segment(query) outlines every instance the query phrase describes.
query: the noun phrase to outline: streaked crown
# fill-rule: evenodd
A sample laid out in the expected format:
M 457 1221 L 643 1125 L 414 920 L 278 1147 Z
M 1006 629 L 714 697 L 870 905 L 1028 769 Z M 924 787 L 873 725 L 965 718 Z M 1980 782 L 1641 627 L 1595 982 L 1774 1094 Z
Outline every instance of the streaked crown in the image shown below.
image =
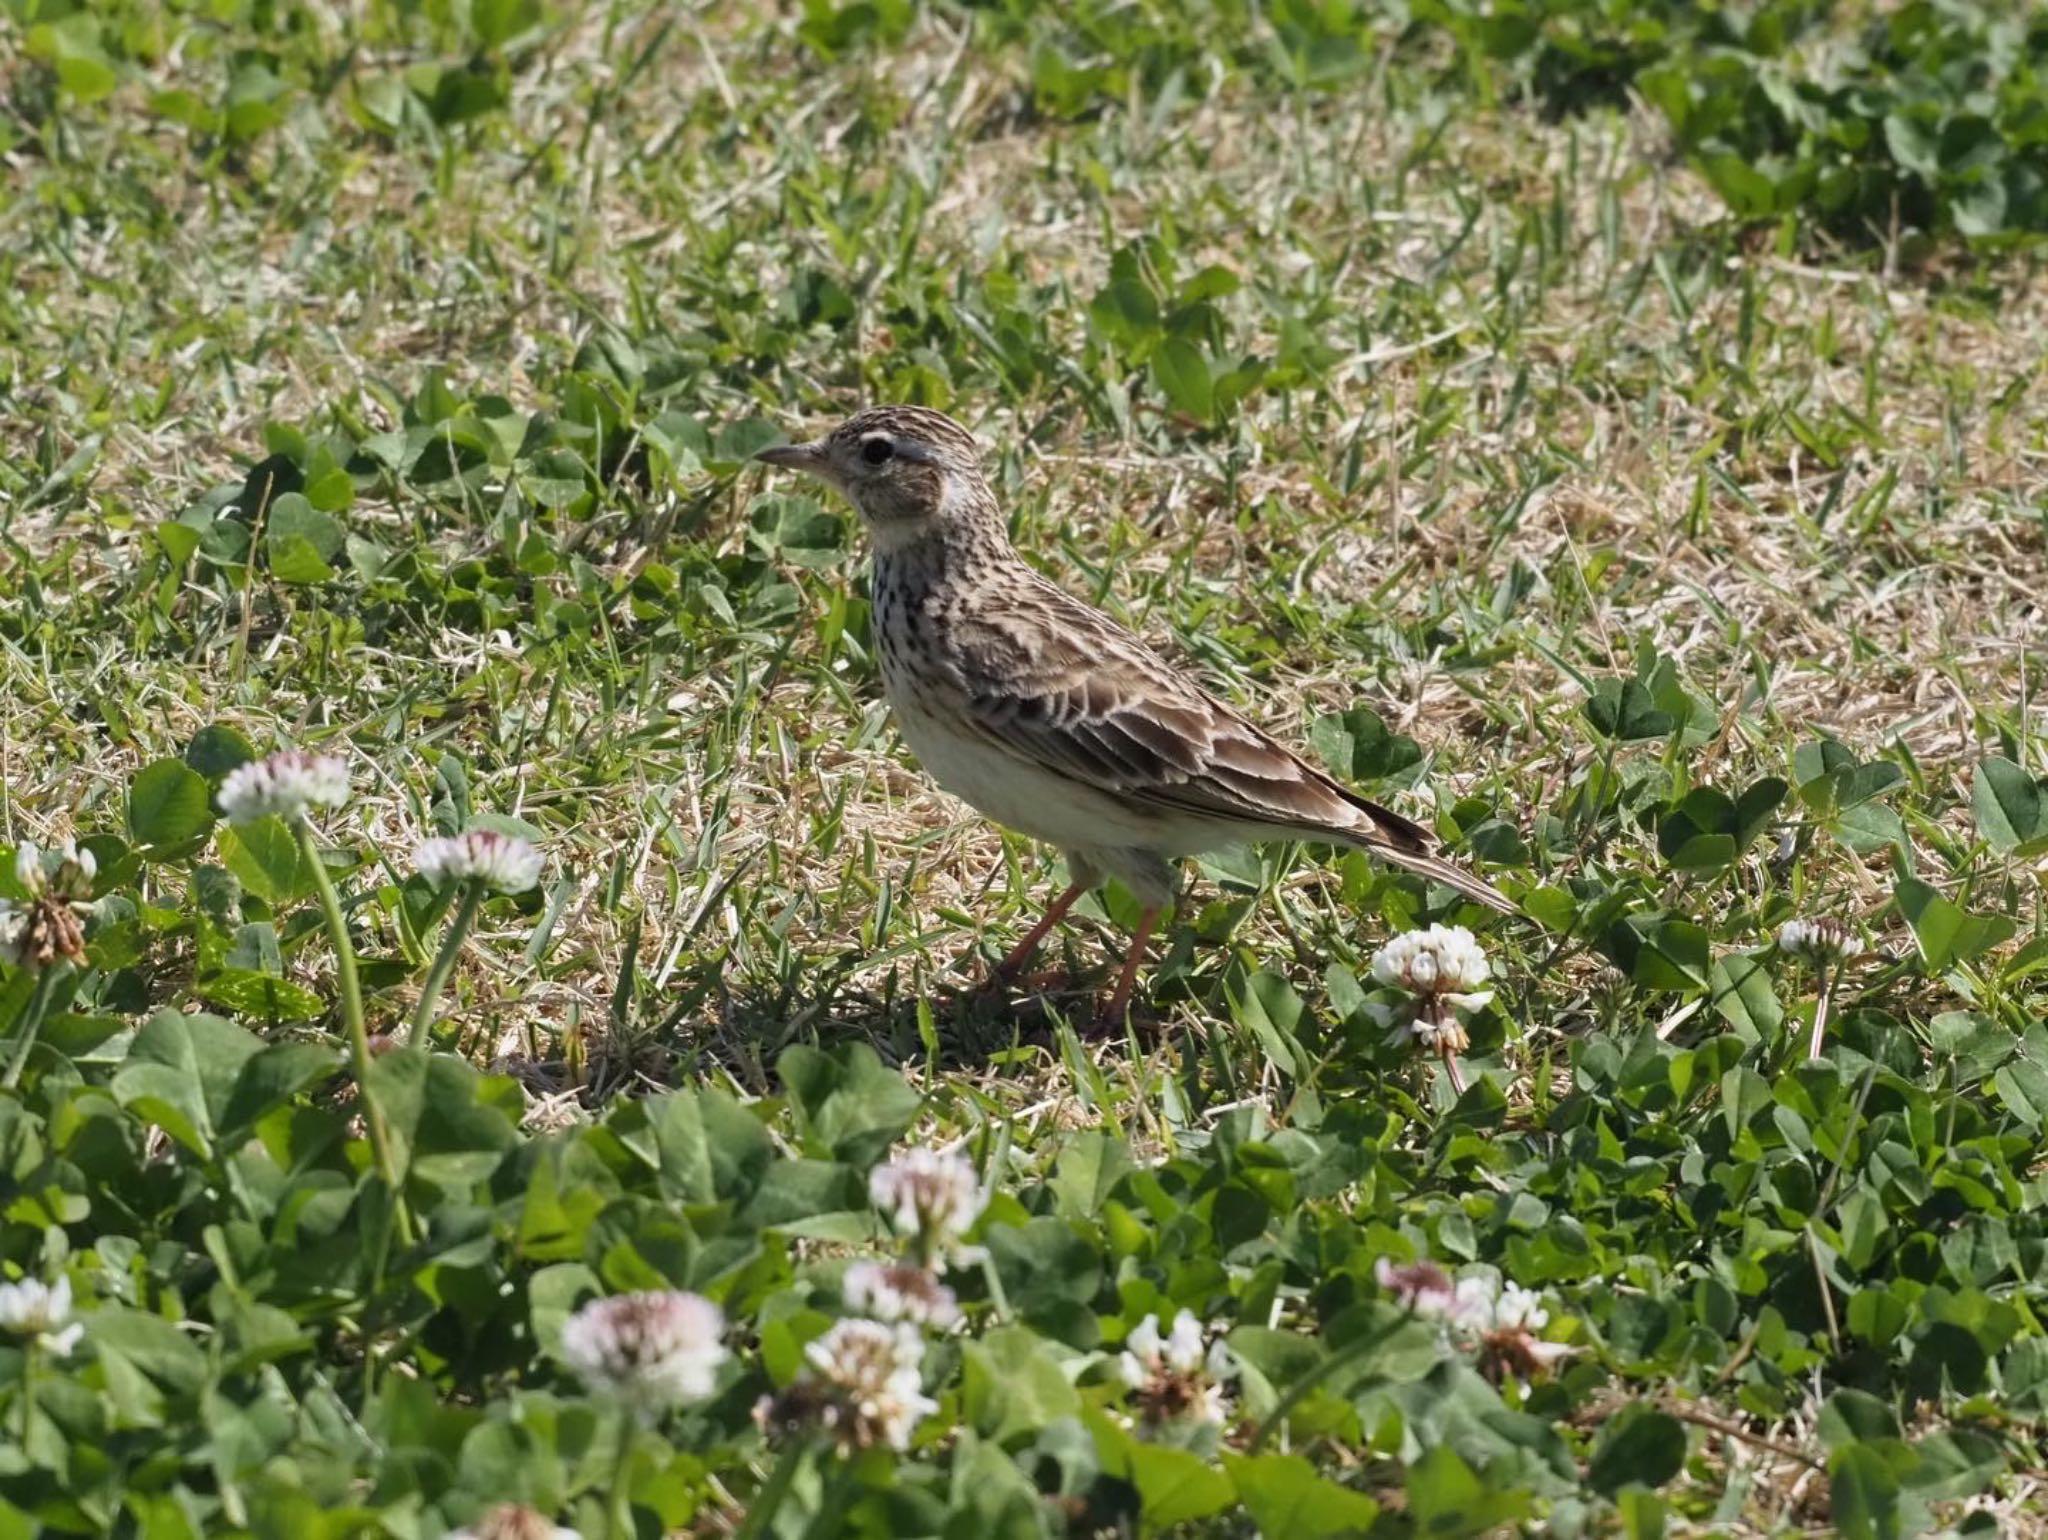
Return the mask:
M 764 449 L 755 458 L 816 476 L 840 490 L 874 530 L 879 549 L 903 546 L 935 528 L 1001 529 L 1001 520 L 980 469 L 981 447 L 972 434 L 944 413 L 924 407 L 891 405 L 857 411 L 821 440 Z

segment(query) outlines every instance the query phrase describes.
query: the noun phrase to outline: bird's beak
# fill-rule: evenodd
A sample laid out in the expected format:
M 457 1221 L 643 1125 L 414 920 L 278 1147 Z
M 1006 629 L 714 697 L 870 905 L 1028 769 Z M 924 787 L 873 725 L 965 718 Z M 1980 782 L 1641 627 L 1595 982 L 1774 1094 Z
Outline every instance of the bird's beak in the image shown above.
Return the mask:
M 808 442 L 773 446 L 758 451 L 753 458 L 758 461 L 775 467 L 794 469 L 829 480 L 829 461 L 824 440 Z

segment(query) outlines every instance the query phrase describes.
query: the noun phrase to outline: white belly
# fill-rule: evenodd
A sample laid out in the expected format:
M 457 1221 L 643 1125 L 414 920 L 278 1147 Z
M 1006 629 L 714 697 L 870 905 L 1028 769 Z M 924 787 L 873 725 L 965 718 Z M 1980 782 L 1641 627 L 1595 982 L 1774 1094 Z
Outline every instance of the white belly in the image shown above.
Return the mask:
M 1158 822 L 1132 810 L 1120 800 L 1033 765 L 891 693 L 901 735 L 924 769 L 939 785 L 997 823 L 1067 851 L 1115 847 L 1157 850 L 1168 833 Z

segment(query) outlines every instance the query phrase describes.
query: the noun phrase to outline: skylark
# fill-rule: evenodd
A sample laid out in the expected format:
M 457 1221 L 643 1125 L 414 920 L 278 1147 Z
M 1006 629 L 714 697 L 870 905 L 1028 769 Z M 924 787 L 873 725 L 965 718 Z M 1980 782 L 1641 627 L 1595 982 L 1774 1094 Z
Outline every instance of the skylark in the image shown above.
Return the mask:
M 862 517 L 873 543 L 873 625 L 885 690 L 906 742 L 938 784 L 994 821 L 1063 850 L 1072 881 L 996 969 L 998 979 L 1011 978 L 1080 895 L 1109 876 L 1119 879 L 1142 904 L 1141 918 L 1106 1014 L 1122 1021 L 1151 931 L 1175 893 L 1180 858 L 1239 843 L 1301 839 L 1357 847 L 1504 913 L 1516 907 L 1485 882 L 1436 855 L 1437 840 L 1427 830 L 1355 794 L 1292 752 L 1105 615 L 1052 584 L 1015 553 L 972 435 L 940 411 L 883 406 L 859 412 L 820 440 L 763 449 L 756 459 L 816 476 L 842 493 Z

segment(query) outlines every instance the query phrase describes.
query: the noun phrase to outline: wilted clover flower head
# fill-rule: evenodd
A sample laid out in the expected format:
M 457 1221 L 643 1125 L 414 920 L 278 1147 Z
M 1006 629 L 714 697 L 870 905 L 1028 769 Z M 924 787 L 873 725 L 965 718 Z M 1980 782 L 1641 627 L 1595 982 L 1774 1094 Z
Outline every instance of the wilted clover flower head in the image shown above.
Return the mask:
M 536 1510 L 518 1504 L 502 1504 L 487 1510 L 474 1525 L 449 1532 L 445 1540 L 581 1540 L 579 1532 L 571 1528 L 560 1526 Z
M 917 1424 L 937 1409 L 937 1403 L 922 1392 L 923 1338 L 914 1326 L 846 1318 L 805 1346 L 806 1370 L 780 1395 L 763 1399 L 755 1408 L 756 1420 L 764 1427 L 823 1430 L 848 1452 L 883 1445 L 905 1451 Z
M 1221 1425 L 1229 1418 L 1230 1402 L 1223 1386 L 1236 1375 L 1236 1365 L 1220 1337 L 1209 1340 L 1194 1312 L 1183 1308 L 1176 1315 L 1169 1332 L 1162 1337 L 1157 1314 L 1149 1314 L 1129 1332 L 1117 1364 L 1120 1375 L 1131 1391 L 1143 1422 L 1154 1425 L 1178 1419 Z
M 907 1262 L 893 1263 L 864 1260 L 851 1264 L 844 1274 L 842 1286 L 846 1307 L 882 1322 L 906 1322 L 946 1330 L 959 1323 L 962 1316 L 954 1293 L 930 1269 Z
M 1785 922 L 1777 934 L 1777 946 L 1787 954 L 1805 957 L 1817 963 L 1850 960 L 1861 954 L 1865 947 L 1862 939 L 1841 920 L 1827 917 L 1812 920 L 1796 919 Z
M 97 870 L 95 856 L 68 840 L 47 853 L 25 840 L 16 851 L 15 876 L 29 896 L 21 903 L 0 899 L 0 961 L 41 971 L 61 958 L 82 965 L 86 959 L 83 923 Z
M 922 1147 L 912 1149 L 873 1170 L 869 1185 L 871 1199 L 899 1235 L 915 1242 L 921 1260 L 940 1270 L 949 1254 L 961 1261 L 974 1254 L 957 1243 L 986 1207 L 987 1197 L 971 1164 L 956 1154 L 945 1154 Z
M 716 1306 L 697 1295 L 678 1291 L 653 1291 L 620 1295 L 587 1303 L 563 1326 L 561 1354 L 591 1389 L 611 1394 L 649 1419 L 676 1405 L 705 1397 L 714 1389 L 717 1370 L 729 1355 L 722 1341 L 725 1320 Z
M 65 1325 L 71 1313 L 72 1295 L 68 1277 L 60 1277 L 55 1285 L 46 1285 L 35 1278 L 0 1286 L 0 1331 L 34 1340 L 42 1349 L 60 1357 L 68 1356 L 84 1329 L 80 1324 Z
M 502 894 L 517 894 L 535 886 L 542 870 L 542 855 L 530 841 L 489 830 L 473 830 L 457 836 L 430 838 L 416 847 L 415 863 L 422 876 L 437 889 L 468 880 L 478 880 L 484 887 Z
M 1449 1316 L 1455 1304 L 1455 1283 L 1447 1271 L 1426 1258 L 1406 1263 L 1395 1263 L 1390 1258 L 1380 1257 L 1375 1264 L 1374 1275 L 1379 1286 L 1388 1291 L 1403 1308 L 1425 1315 Z
M 217 798 L 222 813 L 231 824 L 243 825 L 267 815 L 276 815 L 289 821 L 299 819 L 315 806 L 340 807 L 349 799 L 349 781 L 345 761 L 335 756 L 288 750 L 237 766 L 222 782 Z

